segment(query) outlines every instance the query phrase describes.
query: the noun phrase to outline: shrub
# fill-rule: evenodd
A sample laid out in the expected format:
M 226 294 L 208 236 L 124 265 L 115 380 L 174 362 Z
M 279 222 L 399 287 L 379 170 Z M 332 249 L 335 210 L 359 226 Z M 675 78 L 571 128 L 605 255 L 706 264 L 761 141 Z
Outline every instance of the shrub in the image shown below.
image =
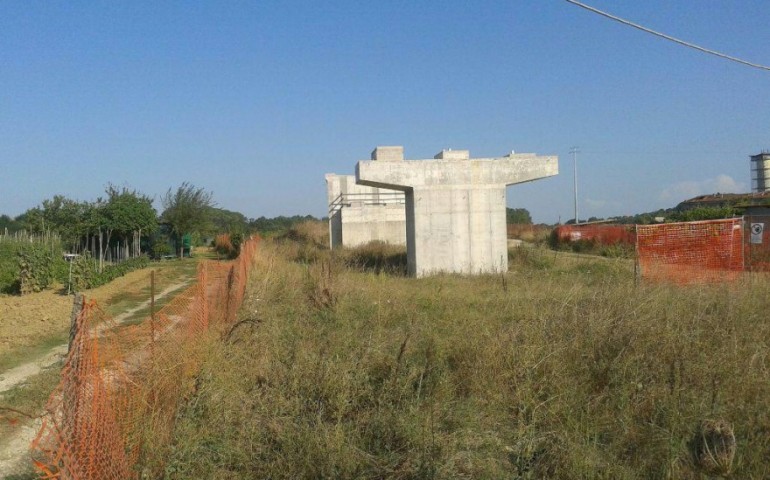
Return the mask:
M 233 258 L 237 257 L 240 253 L 241 246 L 244 241 L 244 234 L 240 232 L 236 232 L 231 234 L 231 242 L 234 252 Z
M 215 237 L 214 244 L 214 249 L 218 254 L 227 256 L 228 257 L 233 257 L 235 250 L 233 245 L 229 234 L 220 234 Z
M 63 263 L 66 269 L 66 264 L 60 256 L 54 254 L 50 248 L 44 244 L 34 243 L 24 244 L 18 251 L 17 255 L 19 271 L 18 276 L 18 290 L 22 295 L 34 292 L 38 292 L 50 286 L 56 278 L 63 266 L 58 263 Z
M 98 268 L 96 261 L 91 257 L 90 252 L 86 251 L 83 254 L 71 260 L 72 261 L 71 268 L 71 289 L 74 291 L 82 291 L 89 288 L 96 283 L 96 279 L 99 275 Z
M 329 248 L 329 234 L 326 222 L 309 220 L 294 225 L 284 234 L 276 238 L 279 240 L 290 240 L 323 248 Z
M 162 258 L 163 256 L 173 254 L 171 245 L 170 247 L 168 236 L 162 235 L 156 238 L 155 238 L 151 246 L 150 256 L 154 259 L 158 260 Z
M 10 242 L 0 242 L 0 292 L 5 293 L 18 293 L 18 271 L 17 244 Z
M 72 289 L 75 291 L 80 291 L 97 287 L 105 284 L 132 271 L 146 267 L 149 263 L 149 258 L 145 256 L 136 257 L 117 264 L 106 266 L 102 272 L 98 272 L 98 267 L 96 262 L 87 251 L 84 254 L 74 259 L 72 265 Z

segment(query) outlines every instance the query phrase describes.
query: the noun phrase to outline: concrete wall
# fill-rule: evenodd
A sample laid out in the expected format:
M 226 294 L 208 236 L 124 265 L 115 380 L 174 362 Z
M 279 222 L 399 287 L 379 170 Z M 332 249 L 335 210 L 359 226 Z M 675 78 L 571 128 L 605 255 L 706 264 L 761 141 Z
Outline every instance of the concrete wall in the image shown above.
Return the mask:
M 330 207 L 329 219 L 330 241 L 332 248 L 358 246 L 373 241 L 379 241 L 400 245 L 406 245 L 406 231 L 403 193 L 368 186 L 357 185 L 353 175 L 345 175 L 327 174 L 325 178 L 327 183 L 327 197 Z
M 507 271 L 507 244 L 505 214 L 507 185 L 530 181 L 558 174 L 558 158 L 554 156 L 543 157 L 532 154 L 512 154 L 504 157 L 471 159 L 468 150 L 445 150 L 436 155 L 435 159 L 406 161 L 397 159 L 359 161 L 356 167 L 356 179 L 359 184 L 404 191 L 406 195 L 406 225 L 409 273 L 418 277 L 440 272 L 454 272 L 471 274 Z
M 406 230 L 404 204 L 401 204 L 367 205 L 361 205 L 356 207 L 344 208 L 340 211 L 341 215 L 342 237 L 342 246 L 353 247 L 373 241 L 380 241 L 397 245 L 406 245 Z

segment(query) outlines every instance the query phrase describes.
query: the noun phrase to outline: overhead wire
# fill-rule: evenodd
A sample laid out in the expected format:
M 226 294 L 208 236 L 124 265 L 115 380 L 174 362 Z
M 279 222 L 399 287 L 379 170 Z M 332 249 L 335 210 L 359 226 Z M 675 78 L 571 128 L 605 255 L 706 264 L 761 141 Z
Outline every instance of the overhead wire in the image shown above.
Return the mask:
M 767 66 L 751 62 L 700 46 L 645 27 L 641 25 L 603 11 L 585 4 L 576 0 L 564 0 L 567 2 L 609 19 L 659 37 L 696 50 L 728 60 L 748 66 L 766 71 L 770 71 L 770 66 Z

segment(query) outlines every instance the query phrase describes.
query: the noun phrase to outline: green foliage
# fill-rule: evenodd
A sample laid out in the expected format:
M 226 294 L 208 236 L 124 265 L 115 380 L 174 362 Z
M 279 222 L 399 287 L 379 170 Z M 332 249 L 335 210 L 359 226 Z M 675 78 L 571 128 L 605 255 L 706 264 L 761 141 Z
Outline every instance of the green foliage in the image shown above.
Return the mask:
M 66 268 L 66 263 L 62 258 L 59 252 L 54 253 L 50 248 L 43 244 L 35 243 L 23 245 L 17 252 L 18 266 L 18 292 L 23 295 L 35 292 L 39 292 L 50 286 L 56 280 L 57 274 L 61 275 L 62 268 Z
M 248 229 L 249 223 L 247 218 L 241 213 L 219 208 L 210 207 L 208 208 L 211 227 L 208 233 L 213 234 L 226 233 L 224 232 L 235 233 L 245 233 Z
M 230 240 L 234 253 L 234 258 L 240 254 L 241 246 L 245 240 L 243 232 L 234 232 L 230 234 Z
M 174 253 L 170 243 L 171 241 L 168 236 L 164 235 L 159 235 L 154 237 L 150 248 L 151 250 L 150 254 L 152 258 L 158 260 L 165 256 Z
M 19 216 L 14 219 L 4 214 L 0 216 L 0 235 L 4 234 L 5 232 L 12 233 L 19 231 L 23 229 L 22 223 L 19 220 Z
M 25 232 L 17 232 L 8 236 L 0 235 L 0 292 L 8 294 L 20 294 L 21 278 L 21 262 L 25 263 L 25 270 L 24 274 L 31 291 L 35 291 L 38 281 L 33 279 L 39 277 L 42 283 L 52 282 L 47 278 L 60 279 L 62 266 L 65 262 L 61 258 L 61 238 L 54 234 L 39 235 L 30 235 Z M 39 256 L 50 256 L 52 264 L 38 266 Z M 48 254 L 35 252 L 47 250 Z
M 0 242 L 0 293 L 16 293 L 18 289 L 16 283 L 18 279 L 18 260 L 16 256 L 16 246 L 10 243 Z
M 77 292 L 83 291 L 90 288 L 97 283 L 97 279 L 99 275 L 97 262 L 93 259 L 88 251 L 81 255 L 73 259 L 71 267 L 72 272 L 71 279 L 71 290 Z
M 546 270 L 554 266 L 554 253 L 541 246 L 533 247 L 520 247 L 509 249 L 508 253 L 509 265 L 509 269 L 516 270 L 523 268 L 529 270 Z
M 263 216 L 249 221 L 249 228 L 252 230 L 268 236 L 278 233 L 287 231 L 293 227 L 304 222 L 315 221 L 319 220 L 310 215 L 302 216 L 296 215 L 290 217 L 280 216 L 272 218 L 267 218 Z
M 161 217 L 163 221 L 171 227 L 173 233 L 178 237 L 198 231 L 198 232 L 208 230 L 213 203 L 213 195 L 202 188 L 197 188 L 191 184 L 184 182 L 175 192 L 170 188 L 162 198 L 164 210 Z
M 107 199 L 100 198 L 93 202 L 78 202 L 59 195 L 43 201 L 40 206 L 30 209 L 16 220 L 28 231 L 34 233 L 56 232 L 62 237 L 62 241 L 69 251 L 80 251 L 89 237 L 105 234 L 107 244 L 113 236 L 130 242 L 136 236 L 152 234 L 157 228 L 157 216 L 152 204 L 153 199 L 125 187 L 119 188 L 109 184 L 105 191 Z M 105 243 L 102 248 L 108 248 Z
M 657 217 L 661 217 L 667 219 L 677 211 L 674 209 L 659 209 L 659 210 L 627 216 L 619 216 L 613 217 L 614 223 L 623 224 L 634 224 L 647 225 L 657 223 L 655 219 Z
M 507 224 L 532 224 L 532 219 L 530 213 L 527 209 L 523 208 L 506 208 L 506 220 Z
M 118 188 L 110 184 L 105 191 L 108 197 L 101 209 L 102 225 L 106 229 L 116 232 L 123 237 L 127 237 L 131 233 L 140 231 L 146 234 L 152 234 L 157 228 L 157 214 L 152 205 L 153 199 L 128 188 Z
M 149 264 L 149 258 L 145 255 L 126 260 L 120 263 L 106 266 L 102 272 L 98 272 L 98 264 L 87 251 L 84 254 L 77 257 L 72 261 L 72 291 L 81 291 L 93 288 L 106 284 L 115 279 L 132 271 L 147 267 Z
M 631 259 L 635 257 L 635 246 L 622 243 L 617 243 L 609 245 L 604 245 L 599 247 L 599 255 L 610 258 L 624 258 Z
M 132 258 L 121 262 L 117 264 L 107 266 L 101 274 L 99 275 L 97 284 L 91 286 L 91 288 L 105 284 L 132 271 L 146 268 L 149 264 L 149 258 L 144 255 L 138 257 Z
M 41 205 L 28 210 L 23 216 L 23 226 L 29 233 L 41 234 L 51 231 L 59 234 L 64 244 L 71 249 L 78 244 L 82 236 L 88 233 L 90 226 L 88 220 L 91 215 L 92 205 L 86 202 L 78 202 L 67 198 L 61 195 L 56 195 L 50 199 L 44 200 Z
M 735 216 L 736 212 L 734 208 L 729 206 L 723 207 L 699 207 L 678 212 L 675 213 L 670 216 L 670 220 L 676 222 L 683 222 L 731 218 Z

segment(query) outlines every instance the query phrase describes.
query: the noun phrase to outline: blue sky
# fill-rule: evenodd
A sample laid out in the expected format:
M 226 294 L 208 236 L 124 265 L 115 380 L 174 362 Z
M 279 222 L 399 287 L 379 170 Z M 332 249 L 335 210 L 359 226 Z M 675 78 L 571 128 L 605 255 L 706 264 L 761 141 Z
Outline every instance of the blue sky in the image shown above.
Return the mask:
M 571 146 L 577 144 L 580 218 L 637 213 L 671 206 L 698 193 L 748 191 L 750 187 L 749 155 L 770 148 L 770 74 L 688 49 L 608 20 L 560 0 L 513 0 L 482 2 L 167 2 L 0 1 L 0 213 L 17 215 L 58 193 L 79 200 L 94 200 L 108 183 L 129 186 L 156 198 L 185 181 L 212 191 L 219 206 L 253 217 L 300 214 L 325 215 L 325 173 L 353 173 L 356 160 L 367 159 L 375 145 L 404 145 L 407 159 L 430 158 L 443 148 L 469 149 L 473 157 L 499 156 L 511 151 L 560 155 L 560 176 L 508 188 L 508 206 L 528 208 L 537 222 L 565 221 L 573 216 Z M 677 37 L 760 64 L 770 65 L 770 4 L 765 0 L 669 0 L 629 1 L 585 0 L 588 4 Z

